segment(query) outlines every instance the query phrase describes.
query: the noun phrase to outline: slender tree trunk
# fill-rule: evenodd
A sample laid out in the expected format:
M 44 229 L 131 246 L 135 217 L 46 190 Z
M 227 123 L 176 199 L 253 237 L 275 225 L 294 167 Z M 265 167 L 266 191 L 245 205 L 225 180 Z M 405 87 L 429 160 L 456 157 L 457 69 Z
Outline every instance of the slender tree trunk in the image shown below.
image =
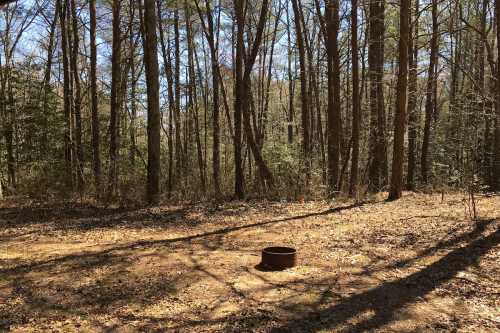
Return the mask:
M 135 172 L 135 166 L 137 146 L 136 133 L 137 105 L 136 101 L 137 89 L 136 77 L 135 48 L 133 24 L 134 20 L 135 12 L 135 0 L 130 0 L 129 5 L 129 13 L 130 17 L 129 26 L 129 44 L 130 54 L 129 58 L 131 87 L 130 90 L 130 113 L 129 136 L 130 140 L 129 149 L 129 158 L 131 167 Z
M 194 131 L 197 153 L 198 165 L 200 174 L 201 190 L 204 195 L 206 191 L 206 179 L 204 165 L 203 154 L 199 132 L 198 113 L 198 108 L 196 82 L 194 55 L 194 47 L 192 26 L 191 19 L 191 15 L 188 2 L 186 0 L 185 4 L 187 37 L 188 57 L 188 72 L 189 82 L 188 86 L 189 104 L 194 122 Z M 216 196 L 220 194 L 220 186 L 215 194 Z M 211 74 L 217 76 L 217 71 Z
M 159 187 L 160 173 L 160 114 L 159 91 L 159 70 L 157 48 L 157 37 L 156 33 L 157 23 L 157 16 L 155 10 L 155 0 L 144 0 L 144 26 L 145 34 L 144 57 L 147 91 L 148 109 L 147 116 L 148 154 L 147 181 L 147 201 L 151 204 L 158 204 L 160 200 L 160 191 Z
M 244 0 L 234 0 L 235 12 L 235 24 L 237 28 L 236 37 L 235 73 L 235 85 L 234 89 L 235 93 L 234 106 L 234 129 L 235 133 L 234 140 L 235 180 L 235 196 L 239 199 L 243 199 L 245 195 L 245 188 L 242 155 L 242 110 L 243 82 L 244 46 L 244 23 L 245 19 L 244 14 Z
M 288 3 L 286 7 L 287 21 L 287 39 L 288 43 L 287 45 L 288 55 L 287 60 L 288 58 L 288 96 L 289 100 L 288 113 L 288 123 L 287 127 L 288 135 L 288 143 L 291 144 L 293 143 L 294 135 L 293 129 L 294 115 L 294 81 L 292 73 L 292 54 L 290 26 L 289 10 Z
M 112 9 L 112 60 L 112 75 L 111 90 L 110 113 L 110 118 L 109 133 L 110 137 L 109 156 L 109 167 L 108 190 L 108 198 L 114 197 L 116 194 L 118 178 L 117 164 L 118 154 L 118 117 L 120 113 L 120 105 L 119 100 L 121 77 L 121 47 L 120 14 L 121 0 L 113 0 Z
M 353 86 L 352 99 L 352 151 L 351 170 L 349 188 L 349 195 L 354 198 L 357 194 L 358 186 L 359 153 L 360 147 L 360 105 L 359 80 L 358 40 L 358 0 L 351 0 L 351 40 L 352 62 L 352 82 Z
M 183 164 L 184 166 L 183 155 L 182 142 L 181 140 L 182 134 L 180 114 L 181 102 L 181 94 L 180 71 L 180 51 L 179 18 L 179 13 L 178 9 L 175 9 L 174 14 L 174 60 L 175 64 L 174 69 L 174 79 L 175 101 L 174 117 L 175 129 L 175 144 L 174 142 L 176 157 L 175 155 L 176 175 L 179 181 L 183 181 Z
M 290 17 L 288 5 L 286 7 L 286 18 L 287 26 L 286 30 L 288 45 L 287 43 L 288 53 L 288 113 L 288 124 L 287 128 L 288 132 L 288 143 L 291 144 L 293 143 L 293 119 L 295 108 L 294 103 L 295 93 L 294 95 L 295 88 L 294 81 L 292 73 L 292 48 L 291 46 L 292 42 L 290 34 Z
M 55 45 L 56 35 L 56 31 L 59 14 L 59 6 L 56 5 L 54 17 L 51 25 L 49 37 L 49 42 L 47 50 L 47 55 L 46 66 L 44 75 L 42 95 L 43 99 L 43 109 L 46 115 L 48 111 L 48 101 L 51 88 L 50 84 L 51 78 L 53 59 L 53 53 Z M 47 117 L 44 117 L 43 122 L 43 135 L 42 139 L 40 143 L 40 154 L 47 154 L 48 134 L 48 122 Z
M 173 190 L 174 167 L 173 164 L 173 115 L 175 112 L 175 106 L 174 83 L 172 64 L 170 53 L 170 43 L 165 40 L 162 15 L 161 14 L 161 0 L 157 0 L 158 16 L 158 22 L 160 41 L 164 66 L 165 74 L 167 78 L 167 87 L 169 107 L 168 116 L 168 136 L 167 140 L 168 150 L 168 169 L 167 190 L 169 197 Z
M 414 21 L 412 25 L 410 25 L 409 51 L 409 67 L 408 100 L 408 158 L 407 175 L 406 188 L 411 191 L 415 190 L 415 178 L 416 161 L 417 147 L 418 115 L 420 109 L 417 106 L 418 59 L 418 48 L 419 0 L 415 0 L 414 15 Z
M 216 35 L 216 28 L 214 24 L 214 19 L 212 10 L 210 4 L 210 0 L 205 0 L 206 20 L 206 25 L 205 23 L 204 16 L 196 0 L 196 4 L 198 12 L 200 17 L 205 35 L 210 49 L 212 77 L 212 83 L 213 99 L 212 103 L 213 111 L 213 144 L 212 167 L 213 171 L 214 193 L 217 198 L 221 194 L 220 182 L 220 129 L 219 94 L 219 81 L 220 77 L 218 55 L 218 32 Z
M 392 173 L 389 200 L 394 200 L 399 199 L 402 195 L 403 185 L 404 139 L 406 115 L 408 68 L 408 42 L 410 37 L 409 30 L 410 8 L 410 0 L 401 0 L 400 11 L 400 27 L 399 50 L 399 63 L 398 78 L 396 90 L 396 108 L 394 122 L 394 145 L 393 152 Z
M 98 111 L 97 80 L 97 58 L 96 35 L 96 0 L 90 0 L 89 4 L 90 8 L 90 83 L 91 105 L 92 131 L 93 162 L 94 179 L 95 187 L 95 191 L 98 197 L 101 189 L 101 169 L 100 146 L 100 133 Z
M 299 53 L 300 80 L 301 86 L 301 104 L 302 126 L 303 137 L 302 140 L 302 145 L 304 160 L 304 171 L 307 176 L 306 184 L 307 184 L 310 172 L 311 163 L 310 162 L 311 158 L 310 149 L 310 121 L 309 102 L 308 85 L 306 65 L 307 61 L 306 56 L 304 41 L 305 27 L 302 26 L 301 13 L 301 7 L 299 7 L 298 0 L 292 0 L 292 4 L 294 13 L 294 20 L 296 35 L 296 40 Z
M 213 170 L 214 192 L 217 196 L 221 193 L 220 182 L 220 140 L 219 111 L 219 84 L 218 61 L 218 50 L 215 39 L 215 29 L 213 21 L 212 14 L 210 7 L 210 2 L 207 0 L 206 3 L 209 35 L 211 36 L 209 44 L 211 45 L 210 50 L 211 54 L 212 76 L 213 103 Z
M 73 74 L 74 88 L 74 104 L 75 126 L 76 163 L 75 164 L 78 183 L 78 190 L 82 193 L 84 189 L 83 168 L 83 156 L 82 133 L 81 101 L 81 86 L 78 65 L 79 43 L 79 34 L 76 4 L 75 0 L 70 1 L 71 6 L 72 28 L 73 37 L 72 44 L 73 47 L 71 55 L 71 65 Z
M 328 193 L 330 197 L 340 190 L 338 189 L 340 173 L 339 175 L 341 140 L 342 134 L 340 90 L 340 60 L 338 48 L 338 36 L 340 23 L 339 12 L 339 0 L 329 0 L 326 9 L 326 24 L 327 34 L 326 38 L 328 63 L 328 103 L 327 126 L 327 131 L 328 147 L 327 151 L 328 157 Z
M 63 0 L 58 0 L 56 5 L 60 6 L 59 11 L 60 18 L 61 40 L 62 57 L 63 67 L 63 98 L 65 125 L 66 125 L 64 133 L 65 161 L 65 171 L 66 173 L 65 178 L 67 186 L 73 191 L 72 166 L 72 148 L 71 117 L 71 97 L 72 95 L 70 87 L 70 72 L 69 67 L 68 46 L 67 17 L 67 12 L 68 0 L 66 0 L 62 3 Z
M 251 88 L 251 74 L 261 43 L 267 15 L 269 2 L 268 0 L 263 0 L 254 40 L 251 44 L 251 50 L 245 55 L 243 35 L 245 27 L 245 21 L 244 0 L 235 0 L 235 12 L 237 28 L 236 72 L 236 84 L 235 91 L 236 95 L 235 102 L 235 119 L 239 118 L 239 121 L 243 120 L 243 124 L 247 141 L 255 160 L 256 165 L 262 179 L 270 189 L 273 185 L 273 176 L 262 157 L 259 147 L 257 145 L 250 120 Z M 236 197 L 240 198 L 244 197 L 243 178 L 243 171 L 241 167 L 241 175 L 236 174 L 235 191 Z M 241 150 L 237 152 L 237 145 L 241 149 L 241 142 L 235 145 L 235 161 L 237 171 L 241 164 Z M 242 124 L 237 124 L 235 120 L 235 137 L 238 136 L 236 128 Z M 236 114 L 241 112 L 241 115 Z M 239 152 L 240 156 L 237 156 Z
M 430 44 L 430 57 L 429 61 L 427 85 L 426 92 L 425 115 L 424 133 L 421 152 L 421 175 L 423 183 L 428 183 L 430 174 L 430 170 L 431 160 L 430 154 L 432 122 L 433 113 L 435 106 L 436 100 L 434 100 L 434 91 L 436 83 L 436 77 L 437 73 L 435 71 L 438 54 L 438 33 L 437 0 L 432 0 L 432 34 Z
M 495 191 L 500 191 L 500 66 L 497 64 L 496 91 L 496 104 L 495 108 L 496 112 L 495 123 L 494 147 L 492 172 L 493 178 L 493 187 Z M 500 55 L 500 19 L 498 19 L 500 16 L 500 0 L 495 0 L 495 14 L 496 18 L 497 38 L 497 42 L 498 54 Z M 500 60 L 500 56 L 497 57 Z

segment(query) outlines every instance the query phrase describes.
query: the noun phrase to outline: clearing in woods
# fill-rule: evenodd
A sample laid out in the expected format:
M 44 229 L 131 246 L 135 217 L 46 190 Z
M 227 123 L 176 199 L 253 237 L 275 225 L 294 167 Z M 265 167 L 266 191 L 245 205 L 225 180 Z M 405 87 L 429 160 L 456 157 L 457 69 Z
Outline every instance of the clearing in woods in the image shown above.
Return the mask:
M 133 209 L 121 208 L 102 208 L 81 204 L 48 204 L 4 202 L 0 211 L 0 331 L 29 332 L 355 332 L 369 331 L 390 332 L 500 332 L 500 197 L 478 197 L 479 220 L 471 222 L 463 194 L 435 195 L 406 193 L 402 200 L 391 203 L 375 201 L 358 205 L 346 202 L 273 203 L 269 202 L 229 203 L 216 208 L 206 205 Z M 287 244 L 298 249 L 299 266 L 280 272 L 264 272 L 254 268 L 260 262 L 260 250 L 271 244 Z

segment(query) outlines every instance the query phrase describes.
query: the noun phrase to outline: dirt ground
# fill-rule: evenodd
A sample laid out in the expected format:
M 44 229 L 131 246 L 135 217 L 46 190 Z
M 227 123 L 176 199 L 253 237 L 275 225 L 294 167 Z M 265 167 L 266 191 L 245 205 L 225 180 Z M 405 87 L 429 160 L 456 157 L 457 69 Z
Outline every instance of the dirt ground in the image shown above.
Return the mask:
M 268 202 L 230 203 L 217 207 L 210 205 L 130 209 L 96 207 L 86 204 L 41 204 L 33 202 L 2 202 L 0 210 L 0 331 L 27 332 L 406 332 L 500 332 L 500 197 L 480 197 L 477 208 L 480 219 L 471 222 L 463 194 L 433 195 L 406 193 L 402 200 L 390 203 L 379 200 L 358 205 L 347 202 L 272 203 Z M 281 272 L 265 272 L 257 268 L 262 248 L 273 244 L 294 246 L 298 251 L 298 266 Z

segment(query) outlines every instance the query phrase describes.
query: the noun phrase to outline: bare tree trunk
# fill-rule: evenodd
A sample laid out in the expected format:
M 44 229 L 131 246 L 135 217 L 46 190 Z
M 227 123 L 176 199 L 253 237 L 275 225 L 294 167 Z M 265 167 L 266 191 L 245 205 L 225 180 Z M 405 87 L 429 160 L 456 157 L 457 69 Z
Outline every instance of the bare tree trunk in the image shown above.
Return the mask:
M 175 62 L 174 71 L 174 79 L 175 101 L 174 117 L 175 131 L 175 163 L 176 176 L 178 179 L 178 181 L 182 181 L 183 177 L 183 167 L 184 163 L 183 158 L 183 153 L 181 137 L 182 129 L 180 115 L 181 100 L 180 65 L 180 52 L 179 19 L 179 14 L 178 9 L 175 9 L 174 14 L 174 64 Z
M 424 133 L 421 154 L 421 174 L 423 183 L 428 183 L 429 179 L 429 170 L 431 163 L 430 153 L 431 139 L 431 131 L 433 112 L 435 107 L 434 92 L 437 78 L 436 77 L 437 73 L 435 71 L 438 54 L 438 32 L 437 9 L 437 0 L 432 0 L 432 34 L 430 44 L 430 57 L 428 71 L 428 75 L 426 92 L 425 115 Z
M 72 42 L 71 65 L 73 74 L 74 88 L 74 104 L 75 126 L 76 163 L 75 164 L 78 183 L 78 190 L 82 193 L 84 189 L 83 168 L 83 157 L 82 134 L 81 100 L 81 86 L 78 65 L 79 43 L 79 36 L 77 12 L 75 0 L 70 0 L 71 8 L 72 28 L 73 38 Z
M 119 100 L 121 77 L 121 47 L 120 14 L 121 0 L 113 0 L 112 9 L 113 14 L 112 21 L 112 28 L 113 32 L 112 43 L 112 75 L 111 90 L 110 113 L 110 120 L 109 131 L 110 139 L 109 154 L 110 162 L 109 160 L 108 198 L 114 197 L 116 194 L 118 178 L 117 164 L 118 154 L 118 117 L 120 113 L 120 105 Z
M 144 60 L 146 71 L 146 81 L 147 89 L 148 111 L 147 123 L 148 145 L 147 190 L 147 199 L 148 203 L 156 205 L 160 200 L 160 191 L 159 187 L 160 173 L 160 115 L 159 92 L 159 72 L 157 48 L 157 37 L 156 33 L 157 23 L 157 16 L 155 10 L 155 0 L 144 0 L 144 27 L 145 33 L 144 56 Z
M 243 101 L 242 98 L 244 93 L 243 80 L 244 52 L 245 54 L 244 41 L 244 24 L 245 20 L 244 11 L 245 0 L 234 0 L 235 11 L 235 24 L 237 28 L 236 39 L 235 72 L 235 85 L 234 89 L 235 93 L 234 106 L 234 129 L 235 133 L 234 140 L 235 179 L 235 196 L 239 199 L 243 199 L 245 195 L 245 187 L 242 156 L 242 105 Z
M 384 93 L 383 89 L 384 67 L 384 39 L 385 29 L 384 25 L 385 17 L 385 0 L 370 0 L 369 11 L 369 44 L 368 55 L 370 86 L 370 119 L 369 166 L 369 190 L 373 192 L 380 191 L 384 183 L 384 165 L 386 165 L 386 150 L 385 127 Z
M 393 152 L 392 173 L 389 200 L 394 200 L 399 199 L 402 195 L 403 185 L 404 141 L 406 113 L 408 70 L 408 42 L 410 37 L 409 30 L 410 6 L 410 0 L 401 0 L 400 13 L 400 27 L 399 50 L 399 63 L 398 78 L 396 92 L 396 109 L 394 121 L 394 145 Z
M 339 12 L 339 0 L 329 0 L 326 9 L 326 25 L 327 33 L 326 38 L 328 62 L 328 114 L 327 118 L 328 158 L 328 193 L 330 197 L 340 190 L 338 189 L 340 173 L 339 175 L 341 140 L 342 134 L 340 88 L 340 60 L 338 48 L 338 36 L 340 23 Z
M 197 153 L 198 164 L 200 176 L 201 188 L 202 193 L 205 194 L 206 190 L 206 179 L 204 165 L 203 154 L 199 132 L 197 92 L 196 85 L 195 64 L 193 56 L 194 52 L 193 34 L 191 24 L 191 16 L 189 8 L 189 4 L 185 1 L 187 39 L 188 55 L 188 70 L 189 82 L 188 87 L 189 103 L 189 107 L 192 112 L 192 116 L 194 121 L 194 131 Z M 220 187 L 217 187 L 216 196 L 220 195 Z M 218 77 L 217 71 L 211 74 Z M 214 139 L 215 141 L 215 134 Z
M 251 124 L 250 119 L 251 87 L 251 74 L 260 46 L 267 16 L 269 1 L 263 0 L 254 40 L 249 53 L 245 55 L 243 35 L 245 27 L 245 21 L 244 0 L 235 0 L 235 13 L 237 25 L 237 48 L 236 57 L 235 118 L 239 118 L 239 121 L 243 120 L 243 124 L 247 141 L 253 155 L 261 177 L 268 187 L 273 187 L 273 176 L 262 157 L 260 150 L 256 143 Z M 243 177 L 243 170 L 241 169 L 241 175 L 236 174 L 236 180 L 235 193 L 238 198 L 244 197 Z M 237 146 L 241 157 L 241 141 L 238 145 L 235 141 L 235 153 L 236 169 L 241 166 L 241 158 L 239 158 L 240 162 L 237 161 Z M 242 124 L 237 124 L 235 119 L 235 138 L 237 135 L 236 128 Z M 236 114 L 241 112 L 241 116 Z
M 414 179 L 416 166 L 417 142 L 418 118 L 419 108 L 417 108 L 418 57 L 418 48 L 419 0 L 415 0 L 414 15 L 414 22 L 410 26 L 409 51 L 409 62 L 408 105 L 408 155 L 407 178 L 407 183 L 406 188 L 411 191 L 415 190 L 415 181 Z
M 137 89 L 136 76 L 135 49 L 134 34 L 133 25 L 135 13 L 135 0 L 130 0 L 129 5 L 129 13 L 130 17 L 129 26 L 129 44 L 130 54 L 129 58 L 131 86 L 130 91 L 130 113 L 129 136 L 130 140 L 129 151 L 129 156 L 130 164 L 133 170 L 135 170 L 135 164 L 137 147 L 136 130 L 137 108 L 136 101 Z
M 496 93 L 496 110 L 495 125 L 494 148 L 493 164 L 492 171 L 494 183 L 493 189 L 500 192 L 500 66 L 497 64 Z M 496 15 L 497 40 L 498 54 L 500 54 L 500 20 L 498 19 L 500 15 L 500 0 L 495 0 L 495 17 Z M 500 59 L 500 56 L 497 58 Z
M 349 188 L 349 195 L 354 198 L 357 194 L 358 186 L 359 153 L 360 147 L 360 104 L 359 81 L 359 71 L 358 48 L 358 0 L 351 0 L 351 40 L 352 62 L 352 82 L 353 86 L 352 99 L 352 151 L 351 170 Z
M 291 144 L 293 143 L 294 134 L 293 130 L 294 114 L 294 81 L 292 73 L 292 54 L 290 26 L 290 21 L 288 5 L 286 6 L 287 22 L 287 35 L 288 65 L 287 70 L 288 68 L 288 95 L 289 99 L 288 116 L 288 124 L 287 128 L 288 134 L 288 143 Z
M 49 36 L 49 43 L 47 49 L 47 57 L 42 90 L 43 98 L 43 107 L 44 113 L 48 113 L 48 99 L 51 89 L 50 83 L 51 79 L 52 68 L 53 60 L 53 53 L 56 42 L 56 31 L 59 13 L 60 6 L 55 5 L 55 10 L 54 17 L 51 26 Z M 40 143 L 40 151 L 43 155 L 47 152 L 48 134 L 48 122 L 47 117 L 44 117 L 43 122 L 43 137 Z
M 302 146 L 304 157 L 304 170 L 307 179 L 306 184 L 308 183 L 309 179 L 311 163 L 310 162 L 311 158 L 310 149 L 310 117 L 309 104 L 308 85 L 306 63 L 307 62 L 304 41 L 305 27 L 302 26 L 301 13 L 301 7 L 299 7 L 298 0 L 292 0 L 292 4 L 294 13 L 294 21 L 296 33 L 296 40 L 299 53 L 300 80 L 301 86 L 301 104 L 302 126 L 303 137 L 302 140 Z
M 173 119 L 175 111 L 174 79 L 172 64 L 170 53 L 170 42 L 165 41 L 162 15 L 161 14 L 161 1 L 157 0 L 158 15 L 159 19 L 158 22 L 160 41 L 164 66 L 165 74 L 167 78 L 167 87 L 169 107 L 168 116 L 168 136 L 167 140 L 168 150 L 168 171 L 167 188 L 168 196 L 170 196 L 173 190 L 174 184 L 173 180 L 175 176 L 174 174 L 173 137 Z
M 64 108 L 65 126 L 66 124 L 64 135 L 65 159 L 65 169 L 66 173 L 65 178 L 67 186 L 73 191 L 72 166 L 73 159 L 72 156 L 72 149 L 71 116 L 71 97 L 72 95 L 70 87 L 70 76 L 68 52 L 68 36 L 66 18 L 67 20 L 67 14 L 68 0 L 64 0 L 64 4 L 60 2 L 63 0 L 58 0 L 57 5 L 59 6 L 61 37 L 61 41 L 63 68 L 63 90 Z
M 213 111 L 213 144 L 212 167 L 213 171 L 214 193 L 217 197 L 221 194 L 220 181 L 220 128 L 219 95 L 219 81 L 220 77 L 218 55 L 218 34 L 215 27 L 213 13 L 210 5 L 210 1 L 206 0 L 205 2 L 206 20 L 205 24 L 204 16 L 198 4 L 198 1 L 196 1 L 197 10 L 201 20 L 203 29 L 210 49 L 212 77 L 212 83 L 213 99 L 212 103 Z
M 96 35 L 96 0 L 90 0 L 89 4 L 90 8 L 90 54 L 91 52 L 90 61 L 90 83 L 91 105 L 92 129 L 93 164 L 95 191 L 98 197 L 100 193 L 101 179 L 101 169 L 100 146 L 100 133 L 98 111 L 97 80 L 97 58 Z

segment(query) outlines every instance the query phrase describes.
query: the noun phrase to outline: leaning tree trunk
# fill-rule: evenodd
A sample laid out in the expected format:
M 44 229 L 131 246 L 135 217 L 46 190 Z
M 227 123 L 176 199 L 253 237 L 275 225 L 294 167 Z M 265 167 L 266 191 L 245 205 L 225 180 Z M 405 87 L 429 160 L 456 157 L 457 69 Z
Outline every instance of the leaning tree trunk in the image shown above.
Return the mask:
M 261 150 L 257 144 L 250 120 L 251 90 L 251 73 L 262 41 L 269 4 L 269 0 L 263 0 L 254 41 L 253 42 L 249 54 L 246 55 L 243 75 L 242 106 L 243 125 L 248 145 L 252 153 L 263 183 L 269 188 L 273 188 L 274 182 L 273 176 L 262 156 Z M 244 22 L 241 22 L 242 29 L 244 29 Z

